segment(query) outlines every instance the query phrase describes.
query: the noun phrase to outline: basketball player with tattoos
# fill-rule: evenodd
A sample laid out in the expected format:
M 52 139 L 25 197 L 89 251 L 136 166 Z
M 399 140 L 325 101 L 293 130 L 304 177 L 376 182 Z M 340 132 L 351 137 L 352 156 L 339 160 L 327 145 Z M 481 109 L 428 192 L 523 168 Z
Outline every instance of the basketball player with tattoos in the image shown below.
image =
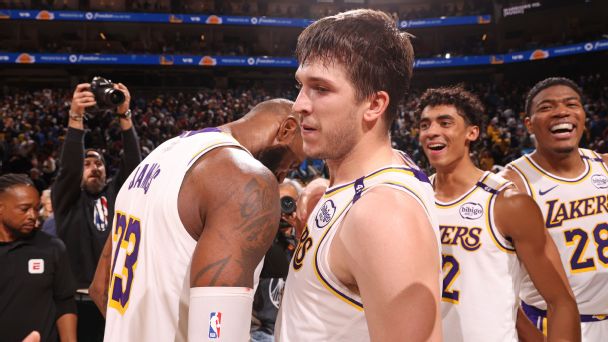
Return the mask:
M 111 248 L 108 242 L 91 288 L 91 296 L 106 315 L 105 341 L 190 341 L 217 338 L 226 341 L 248 341 L 254 283 L 254 271 L 274 239 L 280 216 L 278 183 L 304 159 L 298 116 L 291 112 L 292 101 L 278 99 L 262 102 L 241 119 L 219 127 L 187 132 L 160 145 L 131 174 L 120 191 L 116 203 L 114 225 L 111 235 Z

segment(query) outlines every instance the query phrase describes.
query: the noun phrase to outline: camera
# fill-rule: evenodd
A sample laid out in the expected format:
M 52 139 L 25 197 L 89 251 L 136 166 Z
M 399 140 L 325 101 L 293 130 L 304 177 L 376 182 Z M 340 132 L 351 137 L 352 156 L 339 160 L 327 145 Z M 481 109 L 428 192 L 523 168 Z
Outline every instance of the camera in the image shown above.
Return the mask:
M 296 209 L 296 203 L 295 199 L 289 196 L 284 196 L 280 198 L 280 206 L 282 214 L 284 214 L 288 215 L 293 213 Z
M 108 109 L 113 109 L 119 106 L 125 101 L 125 97 L 124 93 L 119 90 L 114 89 L 114 85 L 111 81 L 99 76 L 95 76 L 91 82 L 90 91 L 94 94 L 95 100 L 98 108 L 103 110 Z

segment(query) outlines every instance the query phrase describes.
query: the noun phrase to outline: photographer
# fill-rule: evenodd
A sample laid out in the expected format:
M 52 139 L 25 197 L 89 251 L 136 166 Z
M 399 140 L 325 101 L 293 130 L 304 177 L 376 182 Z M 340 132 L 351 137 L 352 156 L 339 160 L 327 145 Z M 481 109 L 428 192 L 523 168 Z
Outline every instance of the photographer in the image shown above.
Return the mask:
M 92 83 L 85 83 L 77 85 L 72 98 L 67 131 L 61 153 L 59 171 L 51 192 L 58 237 L 65 242 L 73 272 L 79 288 L 88 288 L 92 280 L 102 248 L 111 230 L 115 198 L 123 183 L 128 176 L 141 161 L 138 139 L 131 120 L 130 95 L 127 87 L 120 83 L 114 84 L 101 78 L 94 78 Z M 84 141 L 85 109 L 100 111 L 106 109 L 115 109 L 122 132 L 123 154 L 120 168 L 116 176 L 107 183 L 105 161 L 102 152 L 92 149 L 85 150 Z M 79 334 L 85 330 L 103 330 L 103 319 L 92 302 L 79 302 Z M 87 315 L 94 315 L 97 322 L 87 324 Z
M 251 341 L 258 342 L 273 341 L 274 327 L 278 311 L 281 296 L 289 268 L 289 264 L 295 247 L 296 204 L 303 187 L 296 181 L 286 178 L 279 188 L 280 196 L 281 218 L 275 239 L 265 256 L 263 268 L 260 277 L 260 281 L 254 298 L 253 311 L 254 320 L 251 331 Z

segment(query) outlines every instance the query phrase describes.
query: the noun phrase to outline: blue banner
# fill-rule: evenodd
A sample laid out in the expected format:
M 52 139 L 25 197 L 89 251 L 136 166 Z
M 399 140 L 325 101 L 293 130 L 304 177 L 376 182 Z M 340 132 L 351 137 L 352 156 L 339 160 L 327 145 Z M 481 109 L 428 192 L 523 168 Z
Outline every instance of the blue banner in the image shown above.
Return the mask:
M 399 22 L 399 29 L 422 28 L 440 26 L 472 25 L 487 24 L 491 23 L 491 15 L 481 15 L 477 16 L 465 16 L 449 17 L 429 18 L 408 20 L 404 20 Z
M 441 67 L 464 66 L 478 65 L 501 64 L 547 59 L 556 57 L 602 51 L 608 50 L 608 39 L 601 40 L 550 48 L 529 50 L 505 54 L 473 56 L 453 57 L 448 59 L 444 58 L 417 59 L 415 62 L 415 68 L 436 68 Z
M 229 16 L 207 15 L 174 14 L 146 13 L 116 12 L 90 12 L 68 11 L 26 10 L 0 10 L 0 19 L 17 20 L 32 20 L 83 21 L 106 22 L 129 22 L 191 24 L 202 24 L 264 26 L 299 27 L 305 27 L 314 21 L 309 19 L 266 17 Z
M 190 66 L 219 67 L 278 67 L 297 68 L 297 60 L 291 58 L 244 56 L 216 56 L 182 55 L 90 54 L 64 54 L 42 53 L 0 53 L 0 64 L 83 64 L 126 65 L 167 65 Z M 550 48 L 530 50 L 506 54 L 455 57 L 449 58 L 424 58 L 415 60 L 414 68 L 434 68 L 481 65 L 503 64 L 546 59 L 563 56 L 603 51 L 608 51 L 608 39 L 600 40 Z
M 39 20 L 113 22 L 171 23 L 232 25 L 261 26 L 296 27 L 305 27 L 311 24 L 314 20 L 310 19 L 269 17 L 230 16 L 186 14 L 152 13 L 114 12 L 91 12 L 69 11 L 25 10 L 0 10 L 0 19 L 17 20 Z M 399 21 L 400 29 L 433 27 L 438 26 L 471 25 L 486 24 L 491 23 L 492 15 L 480 15 L 478 16 L 466 16 L 431 18 L 408 20 Z
M 0 64 L 12 63 L 19 64 L 81 64 L 112 65 L 168 65 L 191 66 L 204 66 L 213 67 L 217 66 L 238 67 L 280 67 L 297 68 L 297 61 L 291 58 L 256 57 L 252 56 L 211 56 L 189 55 L 139 55 L 133 54 L 129 55 L 119 54 L 65 54 L 43 53 L 0 53 Z

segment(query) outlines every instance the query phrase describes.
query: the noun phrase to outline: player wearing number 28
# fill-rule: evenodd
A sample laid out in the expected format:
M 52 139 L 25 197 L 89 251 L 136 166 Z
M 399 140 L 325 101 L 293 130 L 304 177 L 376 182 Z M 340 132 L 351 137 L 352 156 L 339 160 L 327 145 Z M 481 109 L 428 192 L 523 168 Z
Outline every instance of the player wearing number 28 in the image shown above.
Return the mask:
M 525 123 L 529 132 L 536 137 L 536 150 L 509 164 L 505 176 L 513 180 L 517 186 L 535 199 L 542 211 L 545 227 L 555 242 L 579 309 L 583 341 L 607 341 L 608 335 L 608 155 L 601 155 L 589 150 L 577 148 L 585 127 L 585 114 L 582 101 L 582 91 L 574 82 L 564 78 L 550 78 L 537 83 L 528 94 L 525 107 L 526 113 Z M 539 295 L 529 279 L 525 278 L 522 287 L 523 306 L 530 320 L 540 328 L 545 320 L 547 305 Z M 552 329 L 550 321 L 548 328 Z
M 423 95 L 420 104 L 420 142 L 427 157 L 437 173 L 432 177 L 439 223 L 443 265 L 442 318 L 445 341 L 510 341 L 542 339 L 541 335 L 521 314 L 518 322 L 519 288 L 522 277 L 528 274 L 550 306 L 551 329 L 549 333 L 549 341 L 577 341 L 580 335 L 576 305 L 554 244 L 543 227 L 541 213 L 538 207 L 530 196 L 515 191 L 513 183 L 497 175 L 477 169 L 469 156 L 470 147 L 478 137 L 484 108 L 477 97 L 460 87 L 428 89 Z

